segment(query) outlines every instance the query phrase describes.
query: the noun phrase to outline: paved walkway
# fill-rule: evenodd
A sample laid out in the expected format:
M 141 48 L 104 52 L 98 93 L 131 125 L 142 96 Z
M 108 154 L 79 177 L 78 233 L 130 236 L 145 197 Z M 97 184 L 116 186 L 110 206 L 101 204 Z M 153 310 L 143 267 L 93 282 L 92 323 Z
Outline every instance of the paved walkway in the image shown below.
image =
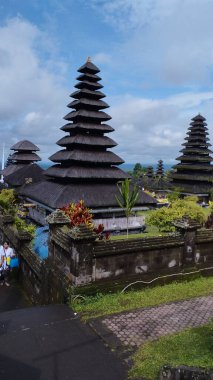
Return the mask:
M 196 327 L 207 323 L 213 316 L 213 296 L 206 296 L 183 301 L 166 304 L 156 307 L 145 308 L 119 314 L 104 318 L 100 318 L 91 322 L 92 327 L 113 347 L 136 347 L 148 341 L 154 340 L 164 335 L 175 333 L 189 327 Z
M 108 348 L 96 333 L 87 325 L 83 324 L 75 314 L 66 305 L 50 305 L 42 307 L 29 307 L 19 287 L 14 284 L 9 287 L 0 287 L 0 380 L 101 380 L 126 380 L 127 369 L 122 360 Z
M 18 309 L 23 308 L 25 308 L 29 306 L 29 302 L 22 291 L 19 285 L 13 280 L 11 281 L 11 285 L 10 287 L 4 286 L 6 285 L 0 286 L 0 312 L 1 312 Z

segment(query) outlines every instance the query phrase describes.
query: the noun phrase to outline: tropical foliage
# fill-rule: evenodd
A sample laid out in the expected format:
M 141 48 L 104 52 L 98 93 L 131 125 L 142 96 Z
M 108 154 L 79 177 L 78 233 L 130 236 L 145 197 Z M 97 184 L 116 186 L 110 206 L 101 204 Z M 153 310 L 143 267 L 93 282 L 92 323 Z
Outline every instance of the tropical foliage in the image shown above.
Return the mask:
M 2 189 L 0 193 L 0 205 L 2 208 L 2 212 L 5 214 L 9 214 L 13 216 L 14 216 L 14 224 L 17 229 L 17 230 L 27 232 L 34 236 L 36 228 L 33 224 L 29 223 L 29 224 L 26 223 L 24 219 L 22 219 L 18 216 L 19 210 L 18 200 L 15 195 L 13 189 Z
M 108 233 L 104 233 L 104 228 L 103 224 L 99 224 L 97 228 L 94 223 L 92 214 L 90 209 L 86 207 L 86 206 L 83 200 L 81 200 L 77 203 L 71 203 L 61 208 L 62 211 L 69 217 L 70 221 L 70 227 L 72 228 L 81 225 L 86 225 L 87 227 L 92 229 L 94 233 L 98 235 L 99 240 L 105 239 L 109 239 L 109 235 Z
M 33 236 L 35 235 L 36 227 L 35 225 L 31 223 L 27 224 L 24 219 L 19 218 L 21 217 L 15 216 L 15 225 L 18 231 L 22 231 L 27 232 Z
M 119 184 L 118 185 L 119 193 L 119 197 L 115 196 L 119 206 L 124 210 L 127 220 L 127 236 L 128 238 L 128 233 L 129 227 L 128 229 L 129 222 L 129 218 L 132 213 L 132 209 L 137 201 L 139 194 L 138 189 L 136 185 L 130 186 L 130 179 L 126 179 Z
M 187 216 L 194 220 L 197 220 L 201 224 L 205 223 L 206 218 L 206 214 L 204 210 L 197 203 L 197 197 L 193 196 L 189 196 L 182 199 L 178 199 L 172 202 L 169 207 L 163 207 L 157 210 L 153 211 L 150 215 L 148 219 L 148 224 L 153 225 L 158 227 L 161 232 L 167 232 L 174 231 L 175 227 L 173 226 L 173 222 L 178 219 L 183 218 L 181 217 Z
M 5 213 L 14 215 L 17 207 L 16 203 L 17 201 L 13 189 L 2 189 L 0 193 L 0 205 Z

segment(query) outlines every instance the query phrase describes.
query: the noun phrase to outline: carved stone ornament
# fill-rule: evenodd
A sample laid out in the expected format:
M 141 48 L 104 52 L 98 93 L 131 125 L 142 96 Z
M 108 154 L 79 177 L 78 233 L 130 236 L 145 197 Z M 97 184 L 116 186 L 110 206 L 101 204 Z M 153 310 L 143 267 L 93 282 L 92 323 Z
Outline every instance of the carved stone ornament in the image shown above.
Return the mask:
M 57 209 L 49 215 L 46 219 L 49 224 L 68 224 L 70 223 L 70 219 L 69 218 L 62 210 L 58 209 Z

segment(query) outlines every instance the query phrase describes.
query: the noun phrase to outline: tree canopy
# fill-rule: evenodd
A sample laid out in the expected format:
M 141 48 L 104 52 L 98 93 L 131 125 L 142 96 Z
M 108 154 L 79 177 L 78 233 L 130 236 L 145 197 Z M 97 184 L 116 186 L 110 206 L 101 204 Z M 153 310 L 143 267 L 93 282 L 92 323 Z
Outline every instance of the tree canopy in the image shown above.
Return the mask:
M 183 199 L 179 199 L 172 201 L 169 207 L 163 207 L 152 212 L 148 219 L 148 224 L 158 227 L 161 232 L 165 232 L 174 231 L 175 227 L 173 226 L 173 222 L 178 219 L 180 219 L 185 216 L 187 216 L 194 220 L 195 220 L 202 224 L 206 221 L 206 214 L 202 207 L 197 204 L 197 196 L 188 196 Z

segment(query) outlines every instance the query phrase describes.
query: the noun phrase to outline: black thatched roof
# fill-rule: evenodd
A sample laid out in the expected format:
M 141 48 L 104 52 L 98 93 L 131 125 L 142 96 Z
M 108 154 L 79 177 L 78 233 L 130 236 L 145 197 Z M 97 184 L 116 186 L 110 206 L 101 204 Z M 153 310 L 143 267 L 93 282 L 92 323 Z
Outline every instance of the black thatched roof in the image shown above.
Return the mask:
M 158 163 L 156 173 L 157 176 L 162 177 L 164 176 L 164 169 L 163 160 L 159 160 Z
M 74 86 L 76 87 L 74 88 L 80 89 L 85 88 L 89 90 L 99 90 L 104 87 L 99 83 L 92 82 L 88 81 L 83 81 L 85 82 L 80 82 Z
M 91 111 L 87 109 L 80 109 L 82 110 L 74 111 L 73 111 L 67 114 L 64 118 L 66 120 L 70 121 L 74 120 L 75 122 L 87 121 L 90 119 L 91 120 L 97 122 L 107 121 L 111 119 L 111 117 L 106 113 L 102 111 Z
M 10 175 L 18 170 L 19 170 L 26 166 L 25 164 L 13 163 L 9 165 L 10 166 L 5 167 L 5 169 L 1 171 L 1 174 L 5 177 Z
M 4 175 L 4 180 L 9 186 L 14 187 L 20 186 L 25 182 L 25 178 L 32 178 L 32 181 L 40 181 L 42 177 L 41 178 L 41 174 L 44 170 L 34 163 L 41 160 L 39 156 L 34 152 L 39 151 L 39 148 L 28 140 L 22 140 L 12 146 L 10 149 L 16 151 L 10 155 L 10 164 L 2 171 L 3 177 Z
M 11 150 L 24 151 L 38 151 L 40 150 L 36 145 L 31 142 L 27 140 L 22 140 L 20 141 L 15 144 L 10 148 Z
M 79 75 L 76 79 L 79 81 L 92 81 L 96 82 L 101 80 L 102 78 L 99 76 L 95 74 L 89 74 L 87 71 L 87 73 Z
M 11 155 L 11 159 L 17 162 L 19 162 L 23 161 L 29 163 L 29 162 L 33 162 L 40 161 L 41 159 L 36 153 L 30 152 L 29 153 L 24 151 L 23 153 L 21 152 L 16 152 Z
M 118 192 L 117 186 L 117 182 L 125 179 L 129 176 L 116 166 L 124 162 L 120 157 L 107 149 L 116 145 L 115 141 L 105 136 L 105 134 L 113 131 L 113 128 L 104 122 L 112 118 L 100 109 L 108 107 L 107 103 L 99 100 L 106 96 L 98 90 L 102 86 L 97 82 L 101 79 L 96 75 L 100 70 L 89 61 L 78 70 L 82 74 L 78 78 L 79 82 L 76 86 L 80 90 L 75 92 L 70 96 L 77 100 L 72 101 L 68 106 L 75 109 L 64 117 L 69 123 L 60 128 L 68 134 L 59 140 L 57 144 L 66 148 L 53 154 L 50 158 L 56 164 L 46 170 L 45 175 L 46 179 L 37 184 L 22 186 L 20 193 L 22 195 L 54 209 L 71 202 L 76 202 L 83 199 L 88 207 L 96 208 L 117 207 L 117 202 L 115 196 Z M 156 200 L 140 190 L 140 195 L 137 205 L 144 205 L 155 204 Z
M 83 122 L 79 122 L 77 123 L 68 123 L 66 124 L 62 127 L 60 129 L 67 132 L 73 132 L 77 133 L 79 132 L 83 132 L 83 133 L 91 131 L 92 132 L 101 133 L 99 134 L 113 132 L 114 130 L 112 127 L 106 124 L 99 124 Z
M 202 125 L 204 121 L 206 121 L 205 117 L 203 117 L 203 116 L 199 114 L 197 115 L 193 118 L 191 120 L 194 122 L 202 122 Z
M 21 186 L 27 182 L 32 183 L 38 182 L 42 180 L 44 178 L 42 174 L 44 170 L 39 166 L 36 164 L 29 164 L 22 167 L 21 168 L 20 165 L 16 165 L 19 166 L 19 169 L 16 168 L 16 170 L 10 174 L 6 176 L 5 177 L 5 182 L 11 187 L 17 187 Z
M 57 145 L 62 146 L 67 146 L 75 148 L 77 144 L 78 145 L 82 146 L 83 145 L 87 145 L 92 147 L 95 146 L 99 146 L 109 148 L 116 146 L 117 144 L 115 141 L 106 136 L 92 136 L 85 134 L 86 135 L 79 134 L 77 134 L 73 136 L 66 136 L 57 141 Z
M 197 158 L 195 155 L 194 157 L 189 155 L 183 155 L 176 158 L 177 161 L 185 162 L 189 162 L 191 163 L 193 162 L 197 163 Z M 199 157 L 199 162 L 203 162 L 210 163 L 213 159 L 211 156 L 202 156 L 204 157 Z
M 100 69 L 95 65 L 91 62 L 90 58 L 88 58 L 86 63 L 80 67 L 77 71 L 81 73 L 94 74 L 96 74 L 100 72 Z
M 181 162 L 174 166 L 175 171 L 172 174 L 172 182 L 174 186 L 179 187 L 186 191 L 197 193 L 197 194 L 203 192 L 203 189 L 211 188 L 212 184 L 213 176 L 213 167 L 211 164 L 213 158 L 209 155 L 213 152 L 208 148 L 212 145 L 207 141 L 209 141 L 208 134 L 208 130 L 206 127 L 205 119 L 202 115 L 198 115 L 193 118 L 187 133 L 186 142 L 183 143 L 184 148 L 179 151 L 183 154 L 176 159 Z
M 54 165 L 46 170 L 45 175 L 55 178 L 59 178 L 67 180 L 71 179 L 73 183 L 75 181 L 82 182 L 83 180 L 88 181 L 94 180 L 98 180 L 114 182 L 118 181 L 123 179 L 124 175 L 122 170 L 118 168 L 114 167 L 107 168 L 103 169 L 102 167 L 96 167 L 88 166 L 84 167 L 80 166 L 71 166 L 66 168 L 62 171 L 59 165 Z
M 80 183 L 65 184 L 49 181 L 45 181 L 31 185 L 28 185 L 21 187 L 20 194 L 26 197 L 39 202 L 43 204 L 48 207 L 55 209 L 63 206 L 71 202 L 77 202 L 81 199 L 83 199 L 88 207 L 93 208 L 114 207 L 118 207 L 115 195 L 118 195 L 118 189 L 116 184 L 105 184 L 101 183 L 91 184 L 78 184 Z M 140 195 L 138 201 L 136 205 L 156 205 L 156 200 L 144 192 L 140 190 Z
M 89 61 L 78 70 L 82 74 L 78 77 L 79 83 L 75 86 L 80 90 L 71 95 L 75 100 L 69 103 L 68 107 L 75 109 L 68 113 L 64 118 L 71 122 L 60 128 L 69 133 L 58 141 L 57 144 L 66 148 L 57 152 L 50 157 L 50 160 L 59 164 L 47 169 L 45 173 L 47 177 L 51 177 L 60 178 L 69 182 L 76 181 L 77 177 L 81 181 L 82 179 L 95 182 L 96 178 L 105 181 L 116 181 L 127 177 L 126 173 L 116 168 L 115 165 L 119 165 L 124 162 L 119 156 L 108 150 L 118 144 L 115 141 L 104 135 L 105 133 L 112 132 L 113 128 L 103 122 L 110 120 L 111 116 L 101 110 L 109 106 L 101 100 L 105 95 L 97 89 L 101 86 L 98 82 L 102 79 L 97 75 L 99 69 Z
M 105 94 L 103 92 L 96 90 L 98 91 L 93 91 L 85 88 L 81 88 L 83 89 L 74 92 L 69 96 L 75 99 L 87 98 L 88 99 L 101 99 L 105 97 Z
M 70 108 L 80 109 L 83 107 L 86 109 L 90 109 L 92 105 L 94 109 L 102 109 L 109 108 L 109 105 L 105 102 L 101 100 L 92 99 L 80 98 L 82 99 L 75 100 L 69 103 L 68 106 Z
M 27 140 L 22 140 L 12 146 L 10 149 L 16 151 L 11 155 L 10 160 L 11 158 L 11 164 L 9 165 L 25 164 L 27 165 L 34 162 L 39 161 L 42 159 L 34 152 L 39 151 L 39 149 L 36 145 L 31 142 Z
M 119 156 L 112 152 L 103 152 L 91 150 L 89 151 L 83 151 L 79 149 L 75 149 L 71 150 L 62 150 L 57 152 L 50 157 L 51 161 L 56 162 L 60 162 L 66 164 L 61 171 L 65 170 L 69 166 L 76 165 L 76 161 L 84 164 L 83 169 L 85 166 L 85 164 L 92 165 L 94 169 L 100 164 L 105 165 L 101 167 L 103 167 L 103 171 L 108 167 L 109 170 L 112 165 L 118 165 L 124 162 Z M 44 173 L 48 174 L 50 168 Z M 106 168 L 106 163 L 108 165 Z M 89 179 L 89 172 L 88 177 Z M 80 171 L 80 166 L 79 169 Z M 80 179 L 80 174 L 79 177 Z

